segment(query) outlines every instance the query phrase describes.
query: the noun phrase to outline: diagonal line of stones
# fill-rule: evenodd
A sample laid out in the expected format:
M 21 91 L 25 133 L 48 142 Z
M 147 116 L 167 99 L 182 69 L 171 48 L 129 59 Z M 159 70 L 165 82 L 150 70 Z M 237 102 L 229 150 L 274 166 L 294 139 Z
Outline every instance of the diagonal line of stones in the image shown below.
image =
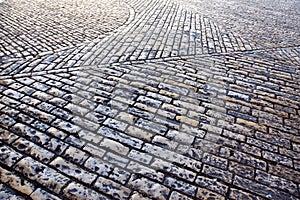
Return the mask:
M 210 90 L 215 91 L 222 90 L 222 87 L 216 87 L 214 86 L 218 86 L 218 82 L 215 83 L 211 78 L 210 82 L 207 83 L 205 87 L 203 86 L 206 90 Z M 193 66 L 198 65 L 195 63 L 199 63 L 199 59 L 200 60 L 202 59 L 198 57 L 195 57 L 197 58 L 193 60 L 192 58 L 191 60 L 187 59 L 186 61 L 177 60 L 186 64 L 190 67 L 185 68 L 191 70 L 192 70 Z M 77 77 L 75 77 L 76 83 L 80 90 L 81 91 L 83 89 L 87 90 L 87 88 L 83 88 L 77 84 L 84 83 L 84 79 L 80 80 L 79 79 L 84 77 L 87 77 L 85 78 L 89 79 L 89 77 L 85 75 L 86 76 L 80 76 L 79 74 L 79 78 L 77 73 L 75 73 Z M 249 100 L 247 96 L 248 95 L 242 94 L 246 92 L 244 90 L 243 93 L 235 93 L 229 94 L 235 96 L 240 96 L 239 98 L 243 99 L 247 101 Z M 107 71 L 106 72 L 107 68 L 103 66 L 99 69 L 102 73 L 95 73 L 102 76 L 103 73 L 104 72 L 108 73 L 108 75 L 111 75 L 112 71 Z M 173 61 L 170 61 L 170 67 L 175 66 L 179 67 L 177 68 L 179 69 L 183 66 Z M 121 70 L 122 66 L 119 69 L 117 65 L 111 66 L 110 67 L 108 64 L 108 69 L 112 69 L 114 70 L 118 69 L 122 71 L 124 70 Z M 212 68 L 212 72 L 211 70 L 208 74 L 212 74 L 218 72 L 216 71 L 221 70 L 218 68 Z M 144 64 L 145 69 L 147 68 L 151 68 L 152 63 L 146 63 L 146 65 Z M 53 163 L 62 162 L 60 159 L 61 158 L 59 158 L 54 161 L 53 162 Z M 205 101 L 209 102 L 213 99 L 203 99 L 204 103 Z M 110 157 L 106 157 L 106 160 L 107 158 L 109 163 L 109 159 L 111 159 L 112 154 L 109 154 Z M 84 138 L 85 137 L 86 137 L 85 135 L 81 136 L 82 136 L 86 142 L 88 140 L 88 138 Z M 207 63 L 207 58 L 201 58 L 205 61 L 202 62 Z M 252 61 L 250 61 L 245 60 L 242 62 L 248 63 Z M 154 62 L 154 66 L 160 65 L 164 63 L 156 64 Z M 149 148 L 149 145 L 145 145 L 144 149 L 145 148 L 146 150 L 148 146 Z M 233 57 L 232 59 L 233 61 L 237 59 L 239 57 L 235 58 Z M 212 114 L 212 112 L 207 112 L 209 113 L 205 113 L 208 115 Z M 112 127 L 107 123 L 106 122 L 105 126 L 108 125 L 108 127 Z M 144 65 L 138 64 L 135 65 L 139 66 L 143 66 Z M 249 66 L 249 69 L 245 68 L 245 69 L 250 70 L 251 68 L 251 66 Z M 220 93 L 221 95 L 225 93 L 227 92 L 222 92 Z M 218 129 L 214 129 L 213 132 L 216 132 L 217 130 Z M 74 101 L 76 102 L 73 102 L 78 104 L 80 102 Z M 155 152 L 151 152 L 155 155 L 157 154 Z M 208 67 L 208 65 L 204 65 L 204 67 Z M 102 90 L 106 90 L 108 89 L 102 88 Z M 21 125 L 17 125 L 14 127 L 18 127 Z M 131 165 L 127 166 L 133 167 L 132 163 Z M 154 177 L 154 180 L 158 181 L 161 179 L 156 180 Z M 214 124 L 218 123 L 219 122 L 214 122 Z M 161 67 L 160 67 L 156 69 L 163 68 Z M 264 128 L 262 127 L 256 127 L 259 128 Z M 160 150 L 158 149 L 156 147 L 156 150 Z M 223 193 L 220 191 L 222 194 L 226 194 L 224 193 Z M 250 95 L 251 95 L 251 93 L 247 94 Z M 109 103 L 109 101 L 105 102 L 108 103 Z M 255 61 L 257 62 L 257 58 Z M 268 67 L 272 67 L 272 65 Z M 226 81 L 230 81 L 229 79 Z M 287 79 L 284 81 L 288 81 Z M 110 116 L 108 113 L 108 117 Z M 254 120 L 256 119 L 252 119 L 250 120 Z M 213 137 L 209 139 L 213 139 Z M 187 64 L 190 63 L 191 65 Z M 6 94 L 8 95 L 7 91 Z M 102 94 L 105 95 L 105 93 Z M 218 140 L 219 139 L 215 140 L 218 141 Z M 241 61 L 243 60 L 238 60 Z M 279 70 L 281 69 L 276 69 Z M 133 86 L 132 84 L 131 87 Z M 108 92 L 110 89 L 107 91 Z M 9 123 L 8 125 L 10 126 Z M 83 126 L 86 127 L 88 126 Z M 260 129 L 263 130 L 265 129 Z M 155 166 L 157 165 L 156 163 Z M 137 69 L 136 67 L 135 69 Z M 94 68 L 93 70 L 95 70 Z M 97 70 L 95 71 L 97 72 Z M 92 74 L 94 74 L 93 72 Z M 146 78 L 145 80 L 147 80 Z M 239 91 L 238 89 L 237 91 Z M 247 91 L 246 93 L 248 93 Z M 75 94 L 77 94 L 76 92 Z M 81 93 L 80 95 L 82 95 Z M 86 93 L 85 95 L 87 95 Z M 219 109 L 221 109 L 220 107 Z M 202 120 L 204 120 L 203 118 Z M 115 126 L 114 128 L 116 128 Z M 211 126 L 210 128 L 212 128 Z M 64 128 L 63 130 L 65 130 Z M 106 130 L 108 130 L 107 128 Z M 201 148 L 203 148 L 202 146 Z M 158 157 L 160 157 L 159 155 Z M 129 171 L 131 171 L 130 169 Z M 143 180 L 145 180 L 144 178 Z M 85 181 L 84 179 L 83 181 Z M 167 184 L 166 182 L 165 184 Z M 200 62 L 201 64 L 201 61 Z M 210 73 L 211 72 L 213 73 Z M 16 95 L 17 97 L 17 94 Z M 222 114 L 222 111 L 221 112 Z M 125 148 L 126 150 L 126 147 Z M 153 177 L 152 178 L 153 180 Z

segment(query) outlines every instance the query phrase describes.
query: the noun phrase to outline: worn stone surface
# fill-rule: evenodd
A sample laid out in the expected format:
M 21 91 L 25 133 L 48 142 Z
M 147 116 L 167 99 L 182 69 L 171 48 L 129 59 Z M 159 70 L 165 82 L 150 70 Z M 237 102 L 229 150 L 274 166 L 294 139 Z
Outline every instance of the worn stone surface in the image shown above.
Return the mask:
M 0 199 L 205 199 L 300 199 L 300 173 L 300 115 L 300 76 L 299 3 L 295 1 L 282 1 L 198 0 L 183 1 L 179 0 L 142 0 L 67 1 L 28 1 L 2 0 L 0 7 L 0 68 Z
M 56 200 L 60 199 L 59 197 L 49 193 L 48 192 L 43 190 L 39 188 L 33 192 L 30 196 L 30 198 L 34 199 L 32 200 L 45 199 L 52 199 Z
M 106 1 L 100 3 L 92 0 L 83 2 L 79 1 L 71 2 L 67 0 L 58 2 L 52 1 L 46 3 L 42 1 L 13 1 L 7 2 L 5 1 L 1 3 L 1 27 L 7 27 L 0 32 L 2 40 L 0 49 L 2 58 L 7 62 L 11 60 L 34 58 L 34 61 L 28 67 L 36 66 L 36 71 L 47 69 L 54 62 L 61 62 L 65 56 L 61 57 L 58 55 L 53 54 L 56 50 L 66 48 L 71 48 L 79 44 L 88 42 L 92 40 L 96 39 L 100 36 L 117 28 L 121 25 L 128 19 L 129 15 L 128 7 L 122 1 Z M 74 59 L 66 60 L 64 64 L 72 66 L 76 61 L 76 57 L 79 58 L 84 54 L 73 48 L 73 51 L 78 52 Z M 44 59 L 38 58 L 42 55 L 48 55 Z M 18 67 L 24 63 L 20 62 L 15 64 Z M 16 26 L 18 26 L 19 31 L 15 31 Z M 25 72 L 27 67 L 23 66 Z
M 141 193 L 147 194 L 150 198 L 161 199 L 167 199 L 170 189 L 158 183 L 156 183 L 146 178 L 141 178 L 134 176 L 132 176 L 129 182 L 129 185 Z
M 32 193 L 35 188 L 33 184 L 24 179 L 19 177 L 19 176 L 12 173 L 2 168 L 0 168 L 1 182 L 7 184 L 14 189 L 24 194 L 29 195 Z

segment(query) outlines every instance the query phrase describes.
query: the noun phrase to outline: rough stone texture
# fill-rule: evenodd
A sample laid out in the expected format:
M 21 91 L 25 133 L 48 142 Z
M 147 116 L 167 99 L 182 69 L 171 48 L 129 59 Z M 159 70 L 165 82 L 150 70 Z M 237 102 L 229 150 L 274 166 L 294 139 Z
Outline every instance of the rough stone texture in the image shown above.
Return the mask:
M 75 178 L 85 183 L 90 184 L 95 180 L 97 176 L 94 174 L 88 172 L 67 161 L 61 158 L 62 157 L 58 157 L 49 164 L 52 166 L 53 166 L 60 171 L 67 175 Z
M 197 198 L 202 199 L 209 199 L 222 200 L 226 199 L 224 197 L 216 193 L 212 192 L 211 191 L 204 188 L 199 188 L 197 192 Z
M 4 183 L 8 184 L 10 187 L 24 194 L 29 195 L 32 193 L 35 188 L 32 184 L 33 183 L 28 182 L 28 181 L 23 179 L 12 173 L 2 168 L 0 168 L 1 182 Z
M 32 158 L 28 157 L 26 157 L 17 163 L 15 167 L 15 170 L 21 173 L 22 175 L 31 180 L 36 181 L 40 184 L 46 187 L 51 189 L 54 192 L 58 194 L 66 183 L 70 180 L 68 178 L 54 170 L 45 165 L 33 160 Z
M 52 199 L 57 200 L 61 199 L 57 196 L 51 194 L 39 188 L 33 192 L 30 196 L 30 198 L 34 199 L 32 200 L 45 199 Z
M 150 198 L 161 199 L 167 199 L 168 195 L 170 191 L 168 188 L 158 183 L 156 183 L 148 179 L 144 178 L 137 178 L 139 177 L 132 176 L 129 182 L 129 185 L 138 191 L 145 194 L 149 195 Z
M 1 3 L 1 27 L 6 27 L 0 31 L 2 40 L 0 49 L 2 58 L 6 61 L 28 58 L 35 58 L 34 63 L 28 65 L 31 67 L 35 64 L 38 70 L 43 70 L 49 67 L 53 62 L 61 60 L 58 55 L 52 55 L 56 50 L 66 48 L 71 48 L 79 44 L 91 41 L 108 32 L 110 32 L 122 25 L 128 18 L 129 14 L 128 7 L 121 1 L 109 1 L 99 2 L 91 0 L 83 2 L 79 1 L 71 1 L 66 0 L 58 2 L 52 1 L 46 3 L 40 0 L 38 1 L 5 1 Z M 67 65 L 72 65 L 76 60 L 67 60 Z M 76 56 L 80 58 L 84 55 L 78 51 Z M 48 55 L 44 60 L 38 57 L 42 55 Z M 18 32 L 14 29 L 18 25 Z M 74 47 L 72 51 L 77 51 Z M 23 65 L 19 63 L 15 65 Z
M 63 193 L 66 198 L 73 199 L 92 199 L 103 200 L 107 199 L 107 197 L 102 195 L 99 193 L 95 191 L 77 183 L 71 183 L 64 189 Z
M 299 5 L 298 1 L 267 0 L 263 1 L 217 0 L 186 1 L 176 0 L 139 0 L 69 1 L 28 1 L 2 0 L 0 7 L 0 69 L 0 199 L 213 199 L 300 199 L 300 173 L 300 115 L 300 88 Z
M 131 191 L 130 189 L 125 187 L 120 184 L 116 183 L 113 181 L 100 177 L 99 177 L 95 183 L 95 187 L 100 191 L 107 194 L 112 196 L 115 199 L 126 199 L 128 198 Z
M 0 196 L 2 199 L 17 200 L 24 200 L 25 198 L 15 193 L 17 192 L 14 191 L 10 188 L 3 184 L 0 184 Z

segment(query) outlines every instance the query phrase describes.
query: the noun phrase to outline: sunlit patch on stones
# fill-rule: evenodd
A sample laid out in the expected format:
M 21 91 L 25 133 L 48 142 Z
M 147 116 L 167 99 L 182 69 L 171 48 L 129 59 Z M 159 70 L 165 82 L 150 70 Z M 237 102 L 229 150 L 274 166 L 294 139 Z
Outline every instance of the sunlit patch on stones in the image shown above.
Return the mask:
M 164 159 L 171 165 L 178 166 L 183 165 L 193 170 L 199 171 L 204 153 L 214 152 L 218 145 L 222 128 L 218 126 L 214 116 L 207 115 L 208 111 L 218 109 L 223 112 L 222 107 L 211 104 L 218 94 L 226 95 L 226 85 L 219 84 L 214 78 L 214 72 L 210 69 L 215 63 L 210 60 L 203 59 L 203 62 L 193 64 L 183 61 L 175 63 L 171 62 L 166 66 L 159 62 L 130 65 L 117 64 L 94 67 L 83 67 L 83 72 L 78 73 L 77 77 L 79 90 L 72 95 L 80 100 L 65 106 L 76 110 L 71 113 L 75 115 L 72 121 L 84 131 L 79 132 L 80 138 L 87 144 L 91 143 L 104 153 L 95 156 L 113 165 L 125 168 L 132 173 L 150 175 L 152 170 L 165 171 L 166 169 L 153 160 L 146 162 L 147 158 Z M 133 159 L 137 163 L 134 165 L 129 161 Z M 143 155 L 143 159 L 138 159 L 139 155 Z M 145 161 L 148 166 L 144 169 Z M 187 78 L 188 73 L 191 77 Z M 100 117 L 100 121 L 96 119 Z

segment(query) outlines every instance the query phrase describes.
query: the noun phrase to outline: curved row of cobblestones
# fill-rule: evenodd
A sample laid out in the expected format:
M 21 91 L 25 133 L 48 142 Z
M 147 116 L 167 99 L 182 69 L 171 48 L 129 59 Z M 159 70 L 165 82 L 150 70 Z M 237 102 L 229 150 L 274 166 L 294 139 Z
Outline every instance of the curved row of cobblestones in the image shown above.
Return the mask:
M 123 31 L 95 46 L 93 50 L 94 52 L 93 56 L 87 60 L 86 65 L 92 65 L 135 60 L 145 60 L 170 57 L 182 56 L 202 54 L 252 50 L 252 46 L 242 38 L 231 33 L 220 30 L 216 23 L 209 18 L 197 13 L 196 14 L 171 0 L 165 0 L 163 1 L 129 1 L 129 5 L 136 9 L 136 18 Z M 145 8 L 139 11 L 139 7 Z M 106 48 L 98 48 L 101 46 Z
M 116 0 L 104 1 L 99 1 L 91 0 L 83 1 L 79 0 L 73 1 L 64 0 L 60 1 L 52 1 L 46 2 L 42 0 L 23 0 L 19 1 L 9 0 L 1 3 L 1 8 L 0 15 L 1 19 L 0 24 L 1 29 L 0 32 L 1 41 L 0 46 L 0 56 L 3 63 L 11 60 L 28 59 L 44 54 L 53 54 L 56 50 L 78 46 L 79 44 L 89 42 L 99 38 L 104 38 L 103 34 L 111 32 L 126 22 L 129 15 L 128 8 L 124 2 Z

